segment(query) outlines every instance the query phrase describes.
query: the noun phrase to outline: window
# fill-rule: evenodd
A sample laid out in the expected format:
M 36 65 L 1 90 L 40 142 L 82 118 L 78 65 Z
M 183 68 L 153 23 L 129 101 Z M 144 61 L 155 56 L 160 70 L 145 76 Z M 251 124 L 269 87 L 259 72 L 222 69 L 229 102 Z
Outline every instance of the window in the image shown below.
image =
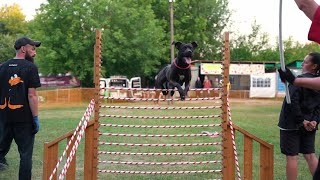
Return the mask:
M 251 83 L 253 83 L 252 87 L 271 87 L 271 79 L 269 78 L 253 78 L 253 82 Z

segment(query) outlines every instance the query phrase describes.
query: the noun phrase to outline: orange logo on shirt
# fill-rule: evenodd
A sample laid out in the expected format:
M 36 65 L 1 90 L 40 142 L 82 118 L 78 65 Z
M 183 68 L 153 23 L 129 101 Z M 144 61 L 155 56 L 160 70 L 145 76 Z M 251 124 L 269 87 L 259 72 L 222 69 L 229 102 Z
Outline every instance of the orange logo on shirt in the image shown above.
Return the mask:
M 20 77 L 18 77 L 15 73 L 14 77 L 11 77 L 11 79 L 9 81 L 10 86 L 13 86 L 23 82 Z
M 11 86 L 11 90 L 17 87 L 15 86 L 19 84 L 19 83 L 23 83 L 23 79 L 22 81 L 21 78 L 16 75 L 18 74 L 14 74 L 14 76 L 12 76 L 8 82 L 10 85 Z M 24 106 L 19 104 L 13 105 L 15 104 L 10 104 L 10 98 L 9 96 L 8 105 L 7 102 L 6 97 L 4 100 L 4 104 L 0 104 L 0 109 L 4 109 L 7 105 L 10 109 L 17 109 L 22 107 Z

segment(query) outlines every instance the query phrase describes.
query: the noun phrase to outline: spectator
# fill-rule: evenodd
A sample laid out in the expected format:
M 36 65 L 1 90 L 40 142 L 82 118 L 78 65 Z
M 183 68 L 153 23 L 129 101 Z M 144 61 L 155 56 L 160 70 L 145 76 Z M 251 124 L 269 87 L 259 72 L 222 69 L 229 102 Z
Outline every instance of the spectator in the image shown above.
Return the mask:
M 195 87 L 196 89 L 200 89 L 204 86 L 202 86 L 202 83 L 199 76 L 198 78 L 197 76 L 197 79 L 195 83 Z M 196 96 L 197 98 L 201 96 L 200 95 L 202 91 L 198 90 L 196 90 Z
M 203 84 L 203 88 L 207 88 L 205 89 L 210 88 L 211 88 L 211 82 L 208 77 L 209 76 L 205 76 L 204 79 Z M 205 90 L 206 94 L 206 97 L 209 97 L 210 95 L 210 90 Z

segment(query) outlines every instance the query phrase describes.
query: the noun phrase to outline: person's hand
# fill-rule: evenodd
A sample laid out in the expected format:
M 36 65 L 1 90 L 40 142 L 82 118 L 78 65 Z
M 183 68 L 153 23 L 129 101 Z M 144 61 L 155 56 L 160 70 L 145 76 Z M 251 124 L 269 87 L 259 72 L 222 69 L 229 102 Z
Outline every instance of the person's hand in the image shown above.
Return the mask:
M 305 119 L 302 123 L 305 130 L 310 131 L 312 130 L 310 124 L 309 126 L 310 122 L 306 120 Z
M 296 78 L 290 70 L 290 68 L 289 70 L 286 66 L 285 69 L 287 70 L 283 71 L 282 71 L 280 67 L 278 70 L 280 77 L 281 81 L 283 82 L 287 81 L 288 83 L 293 84 L 295 80 L 295 78 Z
M 34 128 L 33 126 L 34 130 L 33 128 L 33 134 L 35 134 L 39 131 L 40 125 L 38 116 L 34 116 L 33 119 Z
M 317 125 L 317 122 L 315 121 L 310 121 L 308 125 L 312 130 L 315 130 Z
M 304 120 L 303 123 L 304 128 L 308 131 L 312 131 L 315 130 L 317 123 L 316 121 L 312 121 Z

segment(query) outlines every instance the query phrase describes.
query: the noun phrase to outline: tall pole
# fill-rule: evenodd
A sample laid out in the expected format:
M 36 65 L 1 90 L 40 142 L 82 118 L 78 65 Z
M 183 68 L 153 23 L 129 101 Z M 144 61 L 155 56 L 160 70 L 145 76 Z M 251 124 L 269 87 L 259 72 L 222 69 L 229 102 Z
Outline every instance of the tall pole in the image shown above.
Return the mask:
M 223 60 L 224 58 L 223 65 L 223 83 L 222 90 L 223 92 L 221 96 L 222 106 L 222 127 L 223 131 L 222 135 L 223 157 L 223 169 L 222 174 L 223 178 L 222 179 L 230 180 L 234 180 L 235 178 L 235 157 L 233 153 L 233 146 L 231 136 L 232 138 L 231 129 L 229 125 L 228 103 L 228 91 L 227 84 L 229 83 L 230 55 L 230 51 L 229 32 L 225 32 L 224 35 L 224 55 Z
M 279 48 L 280 56 L 281 70 L 285 72 L 286 71 L 285 66 L 284 53 L 283 49 L 282 32 L 282 0 L 278 1 L 280 2 L 279 11 Z M 291 100 L 288 86 L 288 82 L 283 82 L 285 83 L 285 87 L 286 99 L 287 104 L 291 104 Z
M 94 109 L 94 122 L 93 143 L 93 149 L 92 170 L 92 178 L 88 178 L 91 179 L 97 179 L 98 163 L 98 149 L 99 129 L 100 121 L 99 123 L 100 103 L 100 82 L 99 80 L 101 76 L 101 39 L 102 37 L 101 30 L 96 29 L 96 41 L 94 51 L 94 81 L 95 89 L 94 98 L 95 102 Z
M 174 40 L 174 26 L 173 19 L 174 21 L 173 13 L 174 15 L 173 10 L 173 6 L 174 0 L 169 0 L 170 8 L 170 30 L 171 36 L 170 41 L 170 45 L 171 49 L 170 47 L 171 57 L 171 64 L 174 60 L 174 45 L 172 45 L 172 43 Z

